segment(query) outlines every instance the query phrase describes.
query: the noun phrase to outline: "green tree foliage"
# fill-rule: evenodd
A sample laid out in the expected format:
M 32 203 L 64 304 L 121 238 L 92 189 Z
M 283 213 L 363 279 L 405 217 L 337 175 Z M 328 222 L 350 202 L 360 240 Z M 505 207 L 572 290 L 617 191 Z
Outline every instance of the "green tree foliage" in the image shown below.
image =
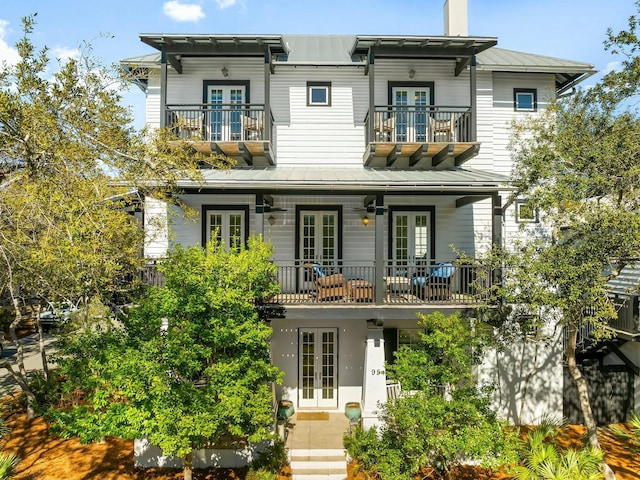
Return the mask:
M 382 425 L 379 432 L 374 429 L 357 431 L 353 437 L 345 437 L 345 445 L 349 453 L 367 472 L 379 474 L 382 479 L 411 479 L 424 467 L 429 467 L 449 478 L 452 466 L 471 459 L 483 461 L 487 465 L 494 466 L 515 460 L 515 443 L 513 435 L 489 408 L 489 398 L 486 391 L 478 390 L 472 374 L 473 367 L 479 364 L 484 347 L 489 340 L 483 328 L 474 328 L 470 321 L 456 313 L 448 316 L 438 312 L 420 317 L 420 324 L 424 331 L 418 344 L 400 348 L 396 355 L 395 364 L 387 366 L 388 374 L 401 383 L 404 392 L 414 390 L 388 402 L 381 410 Z
M 490 340 L 484 328 L 474 328 L 470 320 L 462 317 L 458 314 L 446 315 L 439 311 L 429 315 L 419 315 L 419 326 L 421 327 L 420 340 L 416 345 L 402 346 L 395 354 L 395 362 L 386 366 L 387 375 L 401 383 L 403 389 L 439 392 L 446 388 L 454 386 L 458 388 L 473 386 L 472 367 L 481 363 L 483 348 Z
M 108 303 L 129 288 L 141 264 L 142 231 L 130 213 L 133 201 L 142 202 L 147 195 L 167 197 L 181 178 L 199 179 L 198 163 L 206 161 L 222 168 L 229 163 L 194 153 L 187 144 L 172 137 L 169 131 L 139 132 L 132 129 L 130 112 L 121 104 L 121 95 L 130 79 L 118 69 L 105 67 L 92 56 L 91 44 L 82 45 L 77 58 L 52 63 L 46 47 L 38 50 L 31 39 L 35 25 L 34 16 L 23 19 L 24 35 L 16 45 L 21 60 L 15 65 L 4 65 L 0 72 L 0 293 L 11 301 L 9 307 L 15 317 L 8 332 L 18 349 L 17 363 L 2 362 L 26 393 L 30 404 L 34 397 L 28 390 L 26 373 L 22 364 L 22 347 L 14 332 L 27 315 L 58 302 L 70 303 L 83 310 L 96 298 Z
M 582 327 L 592 329 L 594 338 L 602 338 L 613 333 L 606 326 L 617 315 L 608 293 L 607 282 L 640 257 L 640 122 L 636 112 L 625 107 L 628 97 L 637 91 L 639 62 L 637 56 L 636 20 L 631 16 L 629 32 L 609 33 L 608 47 L 628 53 L 624 71 L 608 75 L 592 89 L 561 98 L 539 115 L 514 126 L 512 146 L 515 161 L 513 175 L 516 191 L 511 199 L 526 198 L 530 207 L 536 210 L 549 228 L 518 244 L 510 245 L 511 251 L 499 255 L 499 262 L 506 266 L 504 288 L 496 293 L 530 319 L 532 315 L 542 324 L 565 327 L 567 333 L 566 356 L 570 373 L 578 388 L 580 403 L 592 448 L 600 448 L 586 382 L 576 362 L 577 335 Z M 612 471 L 605 465 L 607 479 L 615 478 Z
M 239 437 L 247 441 L 261 441 L 271 437 L 269 428 L 273 423 L 271 383 L 280 380 L 281 374 L 270 362 L 269 347 L 270 328 L 259 318 L 255 306 L 256 299 L 276 293 L 275 266 L 269 260 L 271 248 L 257 239 L 251 239 L 247 248 L 227 250 L 222 246 L 211 245 L 208 249 L 176 247 L 159 267 L 165 277 L 166 287 L 154 289 L 114 325 L 106 329 L 91 329 L 74 333 L 61 344 L 60 371 L 66 378 L 66 393 L 83 391 L 83 404 L 50 412 L 56 421 L 56 429 L 80 436 L 84 441 L 95 441 L 106 435 L 116 435 L 122 438 L 147 437 L 151 443 L 160 447 L 164 454 L 183 458 L 186 475 L 191 473 L 191 449 L 215 443 L 223 436 Z
M 12 473 L 19 461 L 15 454 L 9 454 L 5 452 L 0 451 L 0 480 L 7 480 L 12 478 Z M 4 437 L 9 431 L 9 429 L 4 420 L 0 417 L 0 438 Z

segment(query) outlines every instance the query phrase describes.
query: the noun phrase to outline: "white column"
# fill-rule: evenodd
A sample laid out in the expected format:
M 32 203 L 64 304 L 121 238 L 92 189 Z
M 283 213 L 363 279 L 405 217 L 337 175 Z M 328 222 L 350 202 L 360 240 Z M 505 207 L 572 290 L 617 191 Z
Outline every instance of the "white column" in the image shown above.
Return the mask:
M 379 404 L 386 404 L 386 390 L 385 357 L 383 331 L 381 326 L 370 325 L 367 330 L 367 337 L 365 351 L 364 375 L 362 401 L 362 424 L 364 429 L 370 428 L 379 424 L 378 416 Z

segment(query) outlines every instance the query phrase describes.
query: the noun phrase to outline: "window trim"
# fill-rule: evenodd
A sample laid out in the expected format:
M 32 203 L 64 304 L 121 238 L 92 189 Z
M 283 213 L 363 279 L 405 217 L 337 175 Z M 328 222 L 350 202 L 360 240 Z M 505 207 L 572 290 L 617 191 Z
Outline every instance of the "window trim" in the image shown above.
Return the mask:
M 332 103 L 331 92 L 331 81 L 308 81 L 306 85 L 307 99 L 307 106 L 317 107 L 330 107 Z M 312 101 L 312 96 L 311 94 L 312 88 L 322 87 L 326 89 L 327 97 L 327 101 L 322 103 Z
M 527 200 L 515 200 L 515 211 L 516 223 L 522 224 L 531 223 L 539 223 L 539 218 L 537 210 L 532 208 L 532 217 L 523 218 L 520 213 L 521 208 L 529 203 Z
M 203 204 L 201 212 L 201 245 L 205 248 L 208 242 L 207 219 L 209 212 L 224 211 L 242 211 L 244 215 L 244 244 L 247 246 L 249 234 L 249 205 L 244 204 L 242 205 L 227 205 Z
M 435 99 L 435 81 L 388 81 L 388 105 L 392 107 L 394 98 L 393 95 L 393 88 L 410 88 L 414 89 L 427 88 L 429 89 L 429 103 L 428 107 L 434 105 Z
M 514 102 L 514 111 L 525 112 L 533 112 L 537 111 L 538 106 L 537 105 L 537 89 L 533 88 L 514 88 L 513 92 L 514 98 L 513 96 Z M 518 94 L 531 94 L 532 98 L 533 108 L 520 108 L 518 104 Z
M 435 260 L 436 242 L 436 237 L 435 206 L 414 206 L 408 205 L 406 206 L 398 205 L 396 206 L 389 206 L 388 237 L 388 259 L 393 261 L 394 255 L 394 227 L 393 216 L 395 213 L 430 212 L 429 234 L 430 236 L 430 260 Z
M 245 90 L 245 94 L 244 103 L 249 105 L 250 101 L 250 80 L 203 80 L 203 94 L 202 92 L 203 104 L 209 104 L 208 91 L 208 87 L 212 86 L 225 87 L 232 87 L 243 86 Z

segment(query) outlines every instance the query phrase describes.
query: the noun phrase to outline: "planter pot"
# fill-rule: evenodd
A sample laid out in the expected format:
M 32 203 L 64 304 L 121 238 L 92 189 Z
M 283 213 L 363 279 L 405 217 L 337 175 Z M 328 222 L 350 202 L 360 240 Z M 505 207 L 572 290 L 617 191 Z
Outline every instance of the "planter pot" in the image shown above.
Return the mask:
M 360 420 L 362 413 L 361 407 L 360 403 L 356 402 L 348 402 L 345 406 L 345 415 L 351 422 L 355 422 Z
M 292 402 L 287 400 L 283 400 L 278 403 L 277 415 L 277 419 L 282 420 L 286 420 L 292 416 L 294 412 L 294 407 Z

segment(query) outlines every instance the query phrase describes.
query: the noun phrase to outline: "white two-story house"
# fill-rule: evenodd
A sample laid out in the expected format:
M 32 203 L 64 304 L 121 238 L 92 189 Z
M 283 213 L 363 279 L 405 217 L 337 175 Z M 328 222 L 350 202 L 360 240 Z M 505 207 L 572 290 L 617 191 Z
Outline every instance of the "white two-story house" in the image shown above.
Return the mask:
M 476 282 L 490 283 L 495 279 L 455 260 L 460 252 L 473 256 L 518 234 L 518 223 L 536 220 L 523 202 L 504 209 L 512 163 L 508 147 L 510 121 L 542 111 L 550 100 L 566 92 L 595 71 L 590 64 L 501 49 L 496 38 L 468 36 L 465 1 L 445 3 L 445 35 L 403 36 L 375 35 L 186 35 L 144 34 L 139 38 L 155 52 L 121 61 L 124 66 L 143 72 L 140 83 L 146 93 L 146 123 L 153 128 L 170 126 L 199 151 L 233 157 L 238 163 L 230 171 L 204 170 L 205 185 L 183 183 L 182 201 L 200 214 L 197 223 L 173 215 L 165 230 L 151 232 L 144 253 L 150 258 L 162 258 L 173 241 L 188 246 L 224 239 L 226 246 L 244 242 L 249 235 L 260 235 L 272 243 L 282 292 L 274 301 L 285 307 L 284 317 L 272 319 L 272 361 L 286 373 L 276 396 L 293 401 L 297 410 L 314 409 L 343 411 L 347 402 L 361 402 L 365 424 L 374 421 L 377 403 L 386 399 L 385 361 L 390 361 L 397 346 L 416 340 L 417 313 L 471 311 L 480 301 Z M 484 365 L 478 377 L 499 382 L 496 407 L 507 419 L 529 422 L 548 411 L 562 409 L 562 346 L 547 347 L 546 370 L 535 368 L 529 388 L 545 387 L 545 395 L 531 395 L 520 409 L 529 346 L 515 347 L 509 358 L 497 354 Z M 148 228 L 156 228 L 173 207 L 148 198 L 145 213 Z

